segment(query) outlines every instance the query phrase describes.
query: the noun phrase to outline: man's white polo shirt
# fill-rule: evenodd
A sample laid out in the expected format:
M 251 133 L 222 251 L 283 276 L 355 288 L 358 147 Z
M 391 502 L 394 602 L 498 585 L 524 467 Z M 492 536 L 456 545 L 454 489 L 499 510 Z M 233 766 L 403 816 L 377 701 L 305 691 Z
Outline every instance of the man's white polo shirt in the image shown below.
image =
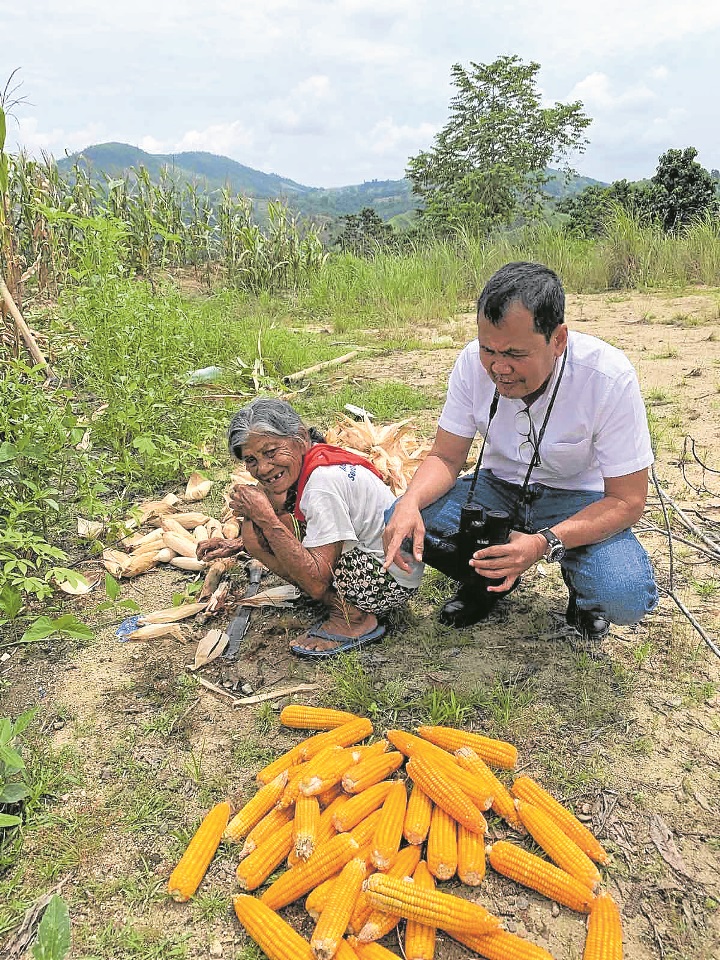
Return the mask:
M 562 489 L 604 491 L 603 478 L 623 476 L 651 466 L 653 456 L 645 409 L 634 368 L 622 352 L 596 337 L 571 331 L 568 337 L 566 365 L 540 448 L 541 463 L 532 470 L 531 482 Z M 480 363 L 478 342 L 476 338 L 461 351 L 450 376 L 447 397 L 439 422 L 441 428 L 456 435 L 468 438 L 485 434 L 494 385 Z M 523 400 L 500 397 L 496 414 L 491 425 L 482 465 L 500 478 L 515 484 L 523 484 L 529 458 L 521 456 L 520 445 L 526 438 L 516 427 L 516 414 L 526 408 Z M 560 371 L 562 358 L 557 358 L 551 379 L 543 395 L 532 404 L 530 411 L 535 431 L 539 432 Z

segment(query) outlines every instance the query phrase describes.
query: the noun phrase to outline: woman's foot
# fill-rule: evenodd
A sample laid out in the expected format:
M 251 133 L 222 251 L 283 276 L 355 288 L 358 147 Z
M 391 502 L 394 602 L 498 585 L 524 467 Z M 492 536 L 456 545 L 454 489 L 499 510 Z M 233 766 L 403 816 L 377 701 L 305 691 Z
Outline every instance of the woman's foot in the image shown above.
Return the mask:
M 331 610 L 327 618 L 291 643 L 291 648 L 295 653 L 299 650 L 312 651 L 331 651 L 342 645 L 345 641 L 362 637 L 378 629 L 378 621 L 376 616 L 357 610 L 358 616 L 346 616 L 338 610 Z M 310 631 L 315 631 L 328 637 L 314 635 Z

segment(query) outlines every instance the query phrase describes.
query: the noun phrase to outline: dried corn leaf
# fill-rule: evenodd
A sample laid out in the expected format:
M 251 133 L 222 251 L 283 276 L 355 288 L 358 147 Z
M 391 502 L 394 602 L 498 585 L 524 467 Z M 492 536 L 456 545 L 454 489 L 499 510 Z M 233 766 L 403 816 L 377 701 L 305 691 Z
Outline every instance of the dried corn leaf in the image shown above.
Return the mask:
M 283 586 L 274 587 L 260 592 L 251 597 L 245 598 L 239 601 L 239 606 L 258 607 L 270 606 L 275 607 L 286 607 L 290 605 L 301 596 L 301 592 L 293 586 L 289 585 L 281 585 Z
M 168 623 L 166 624 L 152 624 L 141 627 L 126 636 L 128 641 L 136 641 L 155 639 L 166 636 L 171 636 L 184 644 L 186 640 L 179 623 Z
M 137 533 L 123 540 L 123 546 L 129 549 L 134 549 L 145 544 L 152 543 L 159 547 L 162 541 L 162 529 L 159 527 L 146 534 Z
M 213 485 L 213 481 L 204 477 L 198 472 L 194 472 L 188 479 L 184 500 L 198 501 L 204 499 L 209 493 Z
M 193 667 L 196 670 L 220 656 L 226 648 L 229 641 L 229 637 L 227 633 L 218 629 L 211 629 L 199 642 L 196 649 Z
M 140 617 L 138 621 L 141 625 L 152 624 L 160 624 L 171 623 L 183 620 L 196 615 L 205 609 L 206 603 L 195 602 L 162 609 Z
M 191 538 L 172 531 L 167 531 L 163 533 L 163 545 L 181 556 L 189 558 L 196 558 L 196 542 Z
M 147 572 L 158 564 L 157 558 L 160 550 L 152 552 L 134 555 L 130 558 L 130 562 L 125 568 L 122 573 L 122 578 L 131 578 Z
M 138 509 L 140 517 L 140 522 L 143 523 L 154 517 L 163 516 L 173 512 L 174 507 L 164 499 L 159 501 L 147 501 L 138 505 Z
M 173 514 L 173 519 L 187 530 L 194 530 L 194 528 L 202 524 L 206 525 L 212 519 L 205 514 L 196 511 Z
M 130 556 L 120 551 L 109 549 L 103 551 L 102 557 L 105 568 L 111 575 L 117 578 L 122 577 L 124 572 L 128 567 L 133 559 Z
M 105 525 L 99 521 L 93 521 L 78 517 L 77 520 L 77 530 L 78 536 L 84 539 L 97 539 L 102 533 Z
M 180 523 L 173 517 L 168 516 L 160 518 L 160 529 L 165 532 L 172 532 L 188 538 L 192 538 L 192 534 L 188 531 L 187 527 Z

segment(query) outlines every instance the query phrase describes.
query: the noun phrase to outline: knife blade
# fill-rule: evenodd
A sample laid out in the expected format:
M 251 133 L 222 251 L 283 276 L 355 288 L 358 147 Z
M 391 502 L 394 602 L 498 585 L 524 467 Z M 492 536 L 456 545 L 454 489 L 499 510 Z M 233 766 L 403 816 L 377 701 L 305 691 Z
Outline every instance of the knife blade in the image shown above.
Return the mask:
M 227 630 L 228 642 L 223 657 L 223 661 L 232 661 L 236 659 L 241 644 L 249 625 L 252 607 L 244 607 L 231 621 Z M 265 568 L 261 562 L 252 559 L 248 568 L 248 583 L 245 593 L 245 599 L 254 596 L 259 590 L 261 578 Z

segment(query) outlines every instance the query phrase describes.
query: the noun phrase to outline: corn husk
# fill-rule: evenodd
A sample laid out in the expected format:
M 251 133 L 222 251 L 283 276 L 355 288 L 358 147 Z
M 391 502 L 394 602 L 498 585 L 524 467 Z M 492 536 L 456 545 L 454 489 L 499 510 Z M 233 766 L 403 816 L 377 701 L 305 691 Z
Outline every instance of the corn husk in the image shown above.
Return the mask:
M 162 564 L 170 562 L 174 558 L 178 556 L 176 552 L 171 549 L 167 547 L 163 547 L 156 555 L 156 561 L 158 564 Z
M 77 530 L 78 536 L 84 539 L 97 539 L 102 533 L 105 525 L 99 521 L 93 521 L 78 517 L 77 520 Z
M 195 558 L 180 555 L 171 559 L 169 563 L 173 566 L 186 571 L 190 571 L 195 572 L 207 570 L 207 565 L 203 562 Z
M 132 552 L 132 556 L 134 557 L 149 553 L 158 553 L 163 547 L 163 542 L 161 537 L 159 539 L 139 544 Z
M 213 485 L 213 481 L 203 477 L 199 472 L 194 472 L 188 480 L 184 500 L 197 501 L 204 499 L 209 493 Z
M 170 636 L 179 641 L 185 643 L 186 639 L 179 623 L 168 623 L 166 624 L 152 624 L 143 626 L 127 635 L 127 641 L 137 641 L 155 639 L 166 636 Z
M 131 557 L 123 552 L 110 549 L 103 550 L 102 558 L 105 569 L 114 577 L 121 578 L 132 561 Z
M 199 595 L 199 600 L 205 600 L 210 598 L 219 585 L 226 571 L 236 564 L 235 558 L 222 558 L 215 561 L 211 564 L 204 581 L 203 586 Z
M 222 534 L 225 539 L 237 539 L 240 535 L 240 523 L 236 518 L 232 517 L 224 522 L 222 525 Z
M 196 558 L 196 544 L 194 540 L 171 531 L 163 533 L 163 542 L 164 546 L 169 548 L 179 555 L 189 558 Z
M 194 661 L 192 669 L 196 670 L 220 656 L 226 648 L 229 641 L 229 637 L 227 633 L 218 629 L 211 629 L 199 642 L 196 649 Z
M 253 596 L 239 601 L 239 606 L 246 606 L 254 608 L 267 606 L 278 607 L 284 607 L 291 606 L 293 601 L 297 600 L 301 596 L 301 592 L 295 587 L 291 585 L 283 585 L 276 587 L 268 588 L 267 590 L 259 592 Z
M 170 532 L 177 533 L 185 537 L 192 537 L 187 528 L 187 527 L 180 523 L 173 517 L 168 516 L 160 519 L 160 529 L 165 532 Z
M 221 523 L 215 518 L 209 518 L 205 525 L 209 538 L 224 538 L 224 536 Z
M 196 542 L 202 542 L 208 539 L 209 537 L 208 531 L 206 525 L 200 525 L 194 529 L 193 534 L 194 538 Z
M 179 499 L 173 494 L 168 494 L 164 499 L 155 501 L 145 501 L 138 506 L 141 518 L 141 524 L 151 518 L 172 513 Z
M 187 512 L 174 514 L 173 519 L 180 524 L 187 530 L 192 530 L 200 524 L 206 524 L 210 519 L 206 514 L 195 511 Z
M 163 624 L 172 623 L 183 620 L 196 615 L 205 609 L 206 603 L 195 602 L 162 609 L 143 616 L 139 618 L 138 623 L 142 625 L 151 624 Z
M 122 578 L 131 578 L 147 572 L 158 564 L 157 558 L 159 551 L 149 552 L 138 555 L 134 555 L 130 558 L 130 562 L 124 570 L 122 574 Z
M 123 545 L 129 549 L 133 549 L 144 544 L 151 543 L 160 544 L 162 540 L 162 529 L 158 528 L 144 534 L 138 533 L 123 540 Z

